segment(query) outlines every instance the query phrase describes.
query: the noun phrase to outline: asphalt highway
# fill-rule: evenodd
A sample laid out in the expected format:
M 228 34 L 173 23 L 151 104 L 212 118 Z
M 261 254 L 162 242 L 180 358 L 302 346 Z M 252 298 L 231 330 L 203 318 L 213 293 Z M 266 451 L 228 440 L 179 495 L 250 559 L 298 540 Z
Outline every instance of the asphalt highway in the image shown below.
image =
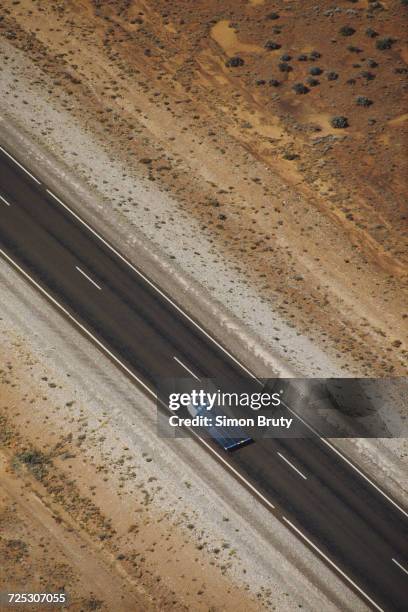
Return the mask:
M 112 246 L 34 176 L 34 171 L 26 168 L 1 147 L 0 152 L 0 247 L 2 256 L 35 286 L 150 394 L 154 395 L 157 382 L 164 377 L 224 378 L 237 384 L 252 374 L 172 301 L 120 255 L 120 245 Z M 206 440 L 200 442 L 275 514 L 308 546 L 339 574 L 373 610 L 407 610 L 408 593 L 408 513 L 327 441 L 314 436 L 307 439 L 263 439 L 228 455 Z

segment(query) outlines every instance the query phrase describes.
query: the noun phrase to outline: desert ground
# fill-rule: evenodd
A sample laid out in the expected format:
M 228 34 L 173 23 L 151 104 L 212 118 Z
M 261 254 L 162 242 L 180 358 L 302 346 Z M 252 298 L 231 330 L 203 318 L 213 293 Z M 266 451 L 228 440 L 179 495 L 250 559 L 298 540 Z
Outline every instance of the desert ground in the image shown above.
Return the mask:
M 366 612 L 366 606 L 331 571 L 221 466 L 192 440 L 158 438 L 154 404 L 103 355 L 16 273 L 1 261 L 0 328 L 1 347 L 0 392 L 0 591 L 49 592 L 64 590 L 69 596 L 69 611 L 95 610 L 128 612 L 196 610 L 206 612 L 272 610 L 281 612 L 318 609 Z
M 406 214 L 407 117 L 403 94 L 406 90 L 406 21 L 400 17 L 407 9 L 403 2 L 341 2 L 339 6 L 309 2 L 163 2 L 5 1 L 2 7 L 1 34 L 52 79 L 43 84 L 52 100 L 65 93 L 64 107 L 139 173 L 161 190 L 175 196 L 182 213 L 195 217 L 217 255 L 230 260 L 237 274 L 256 287 L 262 300 L 300 333 L 325 350 L 345 371 L 368 375 L 405 374 L 407 362 L 406 345 L 407 218 Z M 118 203 L 122 214 L 138 205 L 131 199 Z M 169 230 L 169 220 L 157 215 L 157 231 Z M 335 118 L 344 118 L 347 127 L 335 127 Z M 13 92 L 6 91 L 7 100 L 13 101 Z M 200 260 L 199 243 L 194 256 Z M 277 331 L 275 343 L 282 342 Z
M 154 263 L 145 263 L 149 275 L 159 261 L 163 273 L 156 280 L 215 331 L 233 351 L 264 375 L 279 371 L 311 376 L 405 376 L 408 370 L 407 247 L 408 116 L 406 102 L 408 64 L 406 1 L 301 2 L 258 0 L 110 0 L 3 0 L 0 9 L 0 128 L 13 124 L 33 145 L 31 156 L 40 168 L 55 165 L 56 187 L 71 180 L 72 192 L 83 194 L 77 206 L 138 264 L 145 243 Z M 73 610 L 229 610 L 364 609 L 363 605 L 333 578 L 319 579 L 328 570 L 318 565 L 303 580 L 291 566 L 286 583 L 277 569 L 284 562 L 268 547 L 260 559 L 246 540 L 232 543 L 237 517 L 218 523 L 204 543 L 191 515 L 199 502 L 191 499 L 187 518 L 171 506 L 168 513 L 160 513 L 160 495 L 152 463 L 164 461 L 165 452 L 153 462 L 102 413 L 117 402 L 129 405 L 120 393 L 99 411 L 88 401 L 94 390 L 77 376 L 96 368 L 102 382 L 114 376 L 104 361 L 81 360 L 66 348 L 68 333 L 36 350 L 27 341 L 30 328 L 39 336 L 47 333 L 33 322 L 41 307 L 31 313 L 2 316 L 0 400 L 1 435 L 0 560 L 6 584 L 11 580 L 41 589 L 66 587 L 73 595 Z M 407 499 L 400 479 L 407 454 L 405 441 L 393 440 L 387 448 L 364 441 L 347 441 L 348 452 L 397 496 Z M 274 546 L 293 566 L 312 567 L 310 558 L 294 559 L 294 542 Z M 85 401 L 68 405 L 81 383 L 88 394 Z M 22 293 L 8 291 L 15 313 Z M 50 363 L 66 351 L 57 376 Z M 166 493 L 177 474 L 159 483 Z M 189 499 L 176 488 L 172 500 Z M 111 445 L 104 449 L 105 434 Z

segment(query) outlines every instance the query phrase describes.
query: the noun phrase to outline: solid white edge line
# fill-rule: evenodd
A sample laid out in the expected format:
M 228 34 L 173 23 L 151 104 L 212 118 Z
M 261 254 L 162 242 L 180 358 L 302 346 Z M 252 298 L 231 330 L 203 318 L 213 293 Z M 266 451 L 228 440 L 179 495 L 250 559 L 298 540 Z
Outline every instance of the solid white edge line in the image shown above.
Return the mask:
M 262 385 L 261 381 L 213 338 L 207 332 L 176 304 L 141 272 L 135 267 L 89 225 L 69 207 L 63 202 L 50 190 L 46 188 L 46 192 L 50 195 L 67 210 L 90 231 L 135 272 L 141 277 L 196 327 L 238 365 L 253 378 Z M 404 510 L 378 486 L 374 483 L 337 449 L 329 442 L 319 434 L 295 412 L 288 407 L 283 401 L 283 405 L 312 431 L 317 435 L 319 439 L 329 447 L 345 461 L 380 493 L 393 505 L 401 511 L 404 515 L 408 517 L 408 513 Z M 16 160 L 4 148 L 0 146 L 1 150 L 28 174 L 39 184 L 42 184 L 33 176 Z
M 17 269 L 27 278 L 54 304 L 100 347 L 134 379 L 155 399 L 158 399 L 156 394 L 125 365 L 88 330 L 56 300 L 44 289 L 7 254 L 0 248 L 0 253 Z M 192 428 L 187 427 L 192 434 L 201 441 L 204 446 L 210 450 L 213 455 L 217 456 L 222 463 L 231 471 L 269 507 L 275 510 L 275 506 L 268 500 L 248 481 L 203 439 L 194 432 Z
M 64 203 L 50 190 L 46 188 L 47 192 L 86 227 L 113 252 L 142 278 L 185 317 L 239 366 L 253 378 L 262 385 L 261 381 L 202 328 L 186 313 L 142 273 L 136 268 L 90 226 Z M 0 249 L 1 253 L 42 292 L 103 349 L 106 353 L 118 363 L 156 399 L 156 394 L 136 376 L 112 353 L 62 306 L 51 296 L 9 257 L 4 251 Z M 285 407 L 308 427 L 312 431 L 329 447 L 356 471 L 392 504 L 408 517 L 408 513 L 404 510 L 378 486 L 374 483 L 326 439 L 322 437 L 295 412 L 282 402 Z M 276 508 L 248 482 L 202 439 L 193 432 L 211 452 L 217 456 L 242 480 L 270 507 Z M 38 184 L 41 185 L 40 181 L 34 176 L 1 146 L 1 150 L 11 159 Z M 307 539 L 287 518 L 283 517 L 301 536 Z M 358 590 L 363 593 L 376 608 L 382 611 L 356 584 Z M 321 555 L 326 556 L 314 544 L 310 543 Z M 350 582 L 354 584 L 342 571 L 338 569 Z M 331 560 L 327 558 L 328 562 L 337 567 Z M 393 559 L 396 564 L 401 565 Z
M 299 535 L 315 550 L 332 566 L 355 588 L 378 610 L 381 612 L 385 611 L 374 601 L 346 574 L 322 551 L 305 535 L 288 519 L 284 516 L 282 516 L 282 519 L 291 526 L 294 531 Z
M 325 444 L 333 451 L 339 456 L 362 477 L 378 491 L 382 495 L 395 507 L 404 515 L 408 518 L 408 513 L 391 498 L 363 472 L 344 455 L 334 446 L 325 438 L 323 437 L 310 425 L 298 414 L 286 404 L 282 401 L 281 403 L 296 417 L 307 427 Z
M 152 396 L 157 400 L 157 395 L 92 334 L 78 321 L 27 273 L 11 258 L 0 248 L 0 253 L 17 269 L 27 278 L 54 304 L 86 334 L 99 346 L 134 379 Z M 275 506 L 266 498 L 248 481 L 203 439 L 194 432 L 192 428 L 188 427 L 189 431 L 214 455 L 252 491 L 270 508 L 275 509 Z M 294 525 L 283 515 L 282 518 L 326 560 L 330 564 L 360 592 L 381 612 L 384 612 L 374 601 L 339 568 L 314 544 Z M 394 559 L 392 559 L 397 565 L 401 567 L 399 563 Z
M 392 561 L 404 572 L 408 575 L 408 570 L 401 565 L 395 558 L 392 558 Z
M 167 301 L 175 308 L 191 323 L 197 328 L 243 370 L 262 385 L 261 381 L 231 354 L 183 310 L 175 303 L 151 281 L 130 262 L 123 256 L 107 241 L 100 235 L 86 222 L 67 205 L 63 202 L 50 190 L 46 188 L 46 192 L 50 195 L 91 232 L 135 272 Z
M 307 480 L 307 477 L 296 467 L 285 457 L 279 452 L 276 453 L 281 457 L 282 461 L 283 460 L 295 471 L 304 479 Z
M 140 276 L 185 317 L 219 348 L 255 380 L 261 384 L 261 381 L 244 366 L 232 355 L 203 329 L 186 313 L 142 273 L 136 268 L 90 226 L 73 211 L 50 190 L 46 189 L 47 192 L 77 219 L 123 261 Z M 393 505 L 401 511 L 404 515 L 408 517 L 408 513 L 393 500 L 379 487 L 374 483 L 337 449 L 332 444 L 322 437 L 307 423 L 295 412 L 283 402 L 281 403 L 288 408 L 292 414 L 302 422 L 325 444 L 329 447 L 355 470 Z
M 199 439 L 202 444 L 213 454 L 218 457 L 223 464 L 232 472 L 236 475 L 238 479 L 242 481 L 250 490 L 270 508 L 275 509 L 275 506 L 266 498 L 247 480 L 218 453 L 213 449 L 211 445 L 206 442 L 205 439 L 201 438 L 191 427 L 186 427 L 195 437 Z
M 38 184 L 41 185 L 41 182 L 34 176 L 19 162 L 1 146 L 0 147 L 1 151 L 11 159 L 28 175 Z
M 55 305 L 85 333 L 117 363 L 151 395 L 155 398 L 157 397 L 155 393 L 124 364 L 107 348 L 85 327 L 72 315 L 54 298 L 44 289 L 8 255 L 0 248 L 0 253 L 16 268 L 38 288 L 51 302 Z
M 175 356 L 173 356 L 174 360 L 180 365 L 192 376 L 197 380 L 200 380 L 200 378 L 191 371 L 182 361 Z
M 91 278 L 79 267 L 77 266 L 74 267 L 77 269 L 78 273 L 79 272 L 91 283 L 99 290 L 101 290 L 101 287 Z
M 8 206 L 12 206 L 11 205 L 4 197 L 0 195 L 0 199 Z

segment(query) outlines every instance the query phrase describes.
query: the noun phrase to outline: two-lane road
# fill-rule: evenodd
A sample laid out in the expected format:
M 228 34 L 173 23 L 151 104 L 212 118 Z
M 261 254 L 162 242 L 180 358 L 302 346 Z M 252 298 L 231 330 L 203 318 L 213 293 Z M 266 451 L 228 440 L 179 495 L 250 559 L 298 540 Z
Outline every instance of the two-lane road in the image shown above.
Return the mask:
M 150 281 L 60 199 L 4 149 L 0 149 L 0 247 L 3 257 L 29 280 L 153 396 L 160 378 L 192 376 L 198 378 L 222 377 L 236 384 L 252 374 Z M 402 508 L 327 441 L 314 436 L 308 439 L 262 439 L 230 455 L 224 454 L 208 442 L 201 442 L 227 467 L 305 543 L 324 559 L 374 610 L 406 610 L 408 598 L 408 515 Z

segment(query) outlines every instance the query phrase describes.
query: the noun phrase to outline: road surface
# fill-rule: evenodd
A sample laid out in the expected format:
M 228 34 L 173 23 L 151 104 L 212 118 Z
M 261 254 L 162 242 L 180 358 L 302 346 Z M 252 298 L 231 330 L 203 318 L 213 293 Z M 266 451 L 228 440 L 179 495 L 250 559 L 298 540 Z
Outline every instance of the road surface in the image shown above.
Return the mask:
M 103 350 L 150 394 L 154 395 L 157 381 L 162 377 L 194 376 L 198 378 L 224 377 L 229 381 L 240 381 L 252 374 L 140 272 L 128 262 L 55 194 L 5 149 L 0 148 L 0 247 L 2 256 L 32 283 Z M 214 455 L 308 546 L 338 573 L 373 610 L 407 610 L 408 594 L 408 514 L 393 500 L 327 441 L 313 437 L 309 439 L 274 439 L 260 440 L 229 455 L 204 442 L 209 452 Z

